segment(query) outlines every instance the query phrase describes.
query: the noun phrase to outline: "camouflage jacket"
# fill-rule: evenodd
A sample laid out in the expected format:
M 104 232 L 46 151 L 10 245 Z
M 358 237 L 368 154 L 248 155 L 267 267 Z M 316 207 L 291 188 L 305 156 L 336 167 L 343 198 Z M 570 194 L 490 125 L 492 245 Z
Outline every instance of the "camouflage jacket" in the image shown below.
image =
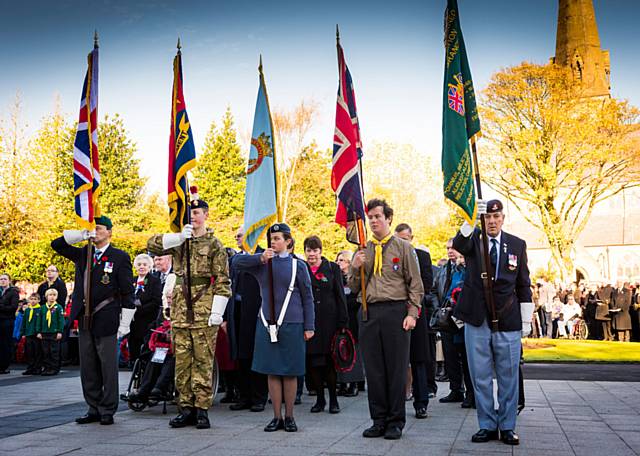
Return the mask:
M 214 235 L 212 229 L 207 229 L 206 234 L 190 239 L 191 292 L 194 314 L 194 324 L 189 324 L 187 320 L 187 308 L 183 285 L 186 275 L 186 244 L 165 250 L 162 241 L 163 234 L 153 236 L 148 240 L 147 247 L 150 252 L 157 255 L 172 255 L 173 265 L 173 271 L 176 275 L 176 285 L 173 291 L 173 300 L 170 311 L 172 326 L 178 328 L 193 328 L 206 327 L 211 310 L 214 295 L 229 297 L 231 293 L 227 254 L 223 245 Z

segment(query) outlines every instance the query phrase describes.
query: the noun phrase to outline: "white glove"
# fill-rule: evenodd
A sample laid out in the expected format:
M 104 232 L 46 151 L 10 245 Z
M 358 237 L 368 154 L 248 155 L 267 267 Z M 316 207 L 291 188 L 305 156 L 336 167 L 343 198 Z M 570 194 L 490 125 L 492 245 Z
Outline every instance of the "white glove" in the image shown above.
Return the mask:
M 190 224 L 186 224 L 180 233 L 170 233 L 164 234 L 162 239 L 163 247 L 165 250 L 182 245 L 186 239 L 192 238 L 193 230 L 193 226 Z
M 213 302 L 210 315 L 208 321 L 208 326 L 217 326 L 221 324 L 223 320 L 223 315 L 229 298 L 224 296 L 214 295 Z
M 470 224 L 465 220 L 459 230 L 462 235 L 467 238 L 471 236 L 474 230 L 474 226 Z
M 532 302 L 525 302 L 520 303 L 522 326 L 522 337 L 528 337 L 532 331 L 532 323 L 533 315 L 535 308 L 535 304 Z
M 91 231 L 85 229 L 81 230 L 63 230 L 63 237 L 68 244 L 72 245 L 81 242 L 90 238 L 95 238 L 96 234 L 95 235 L 95 230 Z
M 477 206 L 477 211 L 478 217 L 487 213 L 487 200 L 482 199 L 478 199 L 476 202 Z
M 132 322 L 136 310 L 134 309 L 122 308 L 121 313 L 120 322 L 117 333 L 117 338 L 119 339 L 123 337 L 128 334 L 129 334 L 130 330 L 131 320 Z

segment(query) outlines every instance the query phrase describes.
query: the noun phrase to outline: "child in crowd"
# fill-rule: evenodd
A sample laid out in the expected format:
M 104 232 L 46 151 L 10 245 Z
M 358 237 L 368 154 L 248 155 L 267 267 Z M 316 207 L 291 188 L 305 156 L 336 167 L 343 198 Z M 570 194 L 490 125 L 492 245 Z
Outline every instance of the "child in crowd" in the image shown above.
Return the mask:
M 41 312 L 40 297 L 38 293 L 32 293 L 29 297 L 28 304 L 23 312 L 21 330 L 21 335 L 26 337 L 25 346 L 25 353 L 28 364 L 26 369 L 22 375 L 40 375 L 42 372 L 42 346 L 41 342 L 37 336 L 39 331 Z
M 40 308 L 40 322 L 39 331 L 37 336 L 42 342 L 44 372 L 41 374 L 46 376 L 58 374 L 60 363 L 60 342 L 64 327 L 64 310 L 56 301 L 59 294 L 55 289 L 50 288 L 45 293 L 46 304 Z

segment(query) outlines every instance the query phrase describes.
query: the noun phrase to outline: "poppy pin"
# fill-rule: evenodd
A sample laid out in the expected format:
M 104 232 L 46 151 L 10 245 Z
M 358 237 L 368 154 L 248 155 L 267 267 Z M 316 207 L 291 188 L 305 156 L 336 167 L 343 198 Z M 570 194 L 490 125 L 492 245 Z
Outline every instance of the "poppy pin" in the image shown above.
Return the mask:
M 398 271 L 399 270 L 399 266 L 400 260 L 398 257 L 394 257 L 392 260 L 393 264 L 393 269 L 394 271 Z

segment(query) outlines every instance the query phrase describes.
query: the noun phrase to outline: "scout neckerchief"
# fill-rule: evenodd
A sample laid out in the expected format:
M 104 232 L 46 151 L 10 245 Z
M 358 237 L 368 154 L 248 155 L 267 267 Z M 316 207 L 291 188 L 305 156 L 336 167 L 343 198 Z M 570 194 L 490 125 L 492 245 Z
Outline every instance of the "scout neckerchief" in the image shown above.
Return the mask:
M 392 233 L 389 233 L 386 237 L 379 241 L 372 237 L 371 241 L 375 247 L 375 252 L 373 274 L 382 275 L 383 253 L 383 246 L 392 238 Z
M 51 325 L 51 313 L 52 309 L 54 309 L 57 303 L 55 302 L 50 305 L 48 304 L 50 303 L 46 303 L 47 313 L 46 312 L 47 327 L 50 327 Z
M 35 313 L 35 309 L 39 309 L 40 308 L 40 304 L 38 302 L 38 304 L 34 306 L 30 305 L 29 306 L 28 308 L 32 311 L 29 313 L 28 322 L 31 322 L 32 318 Z

